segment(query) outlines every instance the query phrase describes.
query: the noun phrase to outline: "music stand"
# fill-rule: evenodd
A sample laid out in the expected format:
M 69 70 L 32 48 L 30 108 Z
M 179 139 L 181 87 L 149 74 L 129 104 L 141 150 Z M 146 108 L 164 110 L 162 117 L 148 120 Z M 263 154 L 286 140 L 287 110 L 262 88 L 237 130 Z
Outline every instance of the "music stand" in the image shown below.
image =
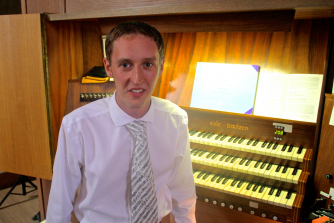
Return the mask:
M 26 194 L 31 192 L 37 190 L 37 186 L 33 183 L 25 176 L 24 175 L 20 175 L 16 183 L 12 186 L 10 190 L 1 201 L 0 203 L 0 207 L 2 204 L 7 198 L 10 194 L 19 195 L 26 195 Z M 11 193 L 14 189 L 19 183 L 22 183 L 22 194 L 16 193 Z M 26 185 L 25 183 L 28 182 L 32 187 L 36 188 L 30 191 L 26 192 Z

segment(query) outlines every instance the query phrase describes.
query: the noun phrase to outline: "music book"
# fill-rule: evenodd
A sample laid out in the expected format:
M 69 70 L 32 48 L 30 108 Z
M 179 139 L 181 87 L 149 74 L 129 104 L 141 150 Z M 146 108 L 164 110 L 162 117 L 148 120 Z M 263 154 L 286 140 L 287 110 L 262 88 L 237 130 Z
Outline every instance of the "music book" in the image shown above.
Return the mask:
M 311 122 L 315 123 L 316 122 L 321 90 L 322 85 L 323 75 L 319 74 L 292 74 L 270 73 L 261 73 L 259 76 L 259 80 L 257 90 L 254 111 L 254 115 L 287 119 L 301 121 Z
M 246 114 L 252 114 L 253 110 L 257 83 L 258 80 L 259 66 L 257 65 L 230 64 L 216 63 L 199 62 L 197 64 L 191 100 L 190 107 L 200 108 Z

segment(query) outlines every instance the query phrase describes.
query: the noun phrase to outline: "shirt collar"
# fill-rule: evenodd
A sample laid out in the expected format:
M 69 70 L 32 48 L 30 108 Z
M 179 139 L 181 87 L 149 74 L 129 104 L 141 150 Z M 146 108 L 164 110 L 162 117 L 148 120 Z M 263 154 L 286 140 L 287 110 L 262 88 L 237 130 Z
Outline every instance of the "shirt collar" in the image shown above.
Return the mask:
M 150 107 L 146 114 L 142 117 L 138 119 L 136 119 L 130 116 L 123 111 L 118 105 L 116 101 L 115 94 L 116 96 L 116 90 L 113 95 L 110 99 L 109 104 L 109 112 L 112 120 L 116 127 L 117 126 L 121 126 L 129 123 L 135 120 L 141 120 L 147 122 L 153 122 L 154 118 L 154 99 L 153 101 L 151 96 L 151 102 Z

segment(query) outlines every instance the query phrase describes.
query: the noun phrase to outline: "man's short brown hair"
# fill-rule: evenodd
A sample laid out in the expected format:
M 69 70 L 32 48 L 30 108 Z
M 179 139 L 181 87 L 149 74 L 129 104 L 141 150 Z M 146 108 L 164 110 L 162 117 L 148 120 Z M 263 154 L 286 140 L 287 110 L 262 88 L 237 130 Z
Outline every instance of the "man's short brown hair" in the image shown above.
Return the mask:
M 105 46 L 106 56 L 110 64 L 111 62 L 111 55 L 113 51 L 113 43 L 122 36 L 134 34 L 141 34 L 150 38 L 156 43 L 159 52 L 160 60 L 161 61 L 162 61 L 164 54 L 164 48 L 163 39 L 160 32 L 154 27 L 147 24 L 143 22 L 137 21 L 131 21 L 123 23 L 122 23 L 113 28 L 108 34 L 106 38 Z

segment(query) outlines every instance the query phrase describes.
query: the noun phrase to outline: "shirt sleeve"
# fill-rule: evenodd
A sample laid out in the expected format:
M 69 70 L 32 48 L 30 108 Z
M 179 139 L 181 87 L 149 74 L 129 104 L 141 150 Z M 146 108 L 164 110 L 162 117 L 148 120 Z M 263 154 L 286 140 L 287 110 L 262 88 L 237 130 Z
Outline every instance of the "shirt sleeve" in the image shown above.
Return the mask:
M 63 122 L 60 129 L 57 150 L 53 168 L 53 176 L 47 211 L 46 222 L 49 223 L 70 222 L 76 191 L 81 181 L 81 172 L 80 168 L 81 166 L 79 157 L 81 156 L 81 149 L 77 134 L 73 133 L 70 129 L 65 127 Z
M 182 222 L 183 223 L 196 223 L 195 214 L 196 199 L 195 186 L 193 176 L 192 166 L 190 152 L 190 147 L 188 129 L 188 119 L 186 115 L 182 121 L 182 125 L 179 130 L 179 138 L 177 144 L 176 152 L 180 154 L 176 154 L 174 162 L 174 167 L 172 172 L 171 177 L 167 185 L 170 190 L 172 197 L 172 214 L 176 223 Z

